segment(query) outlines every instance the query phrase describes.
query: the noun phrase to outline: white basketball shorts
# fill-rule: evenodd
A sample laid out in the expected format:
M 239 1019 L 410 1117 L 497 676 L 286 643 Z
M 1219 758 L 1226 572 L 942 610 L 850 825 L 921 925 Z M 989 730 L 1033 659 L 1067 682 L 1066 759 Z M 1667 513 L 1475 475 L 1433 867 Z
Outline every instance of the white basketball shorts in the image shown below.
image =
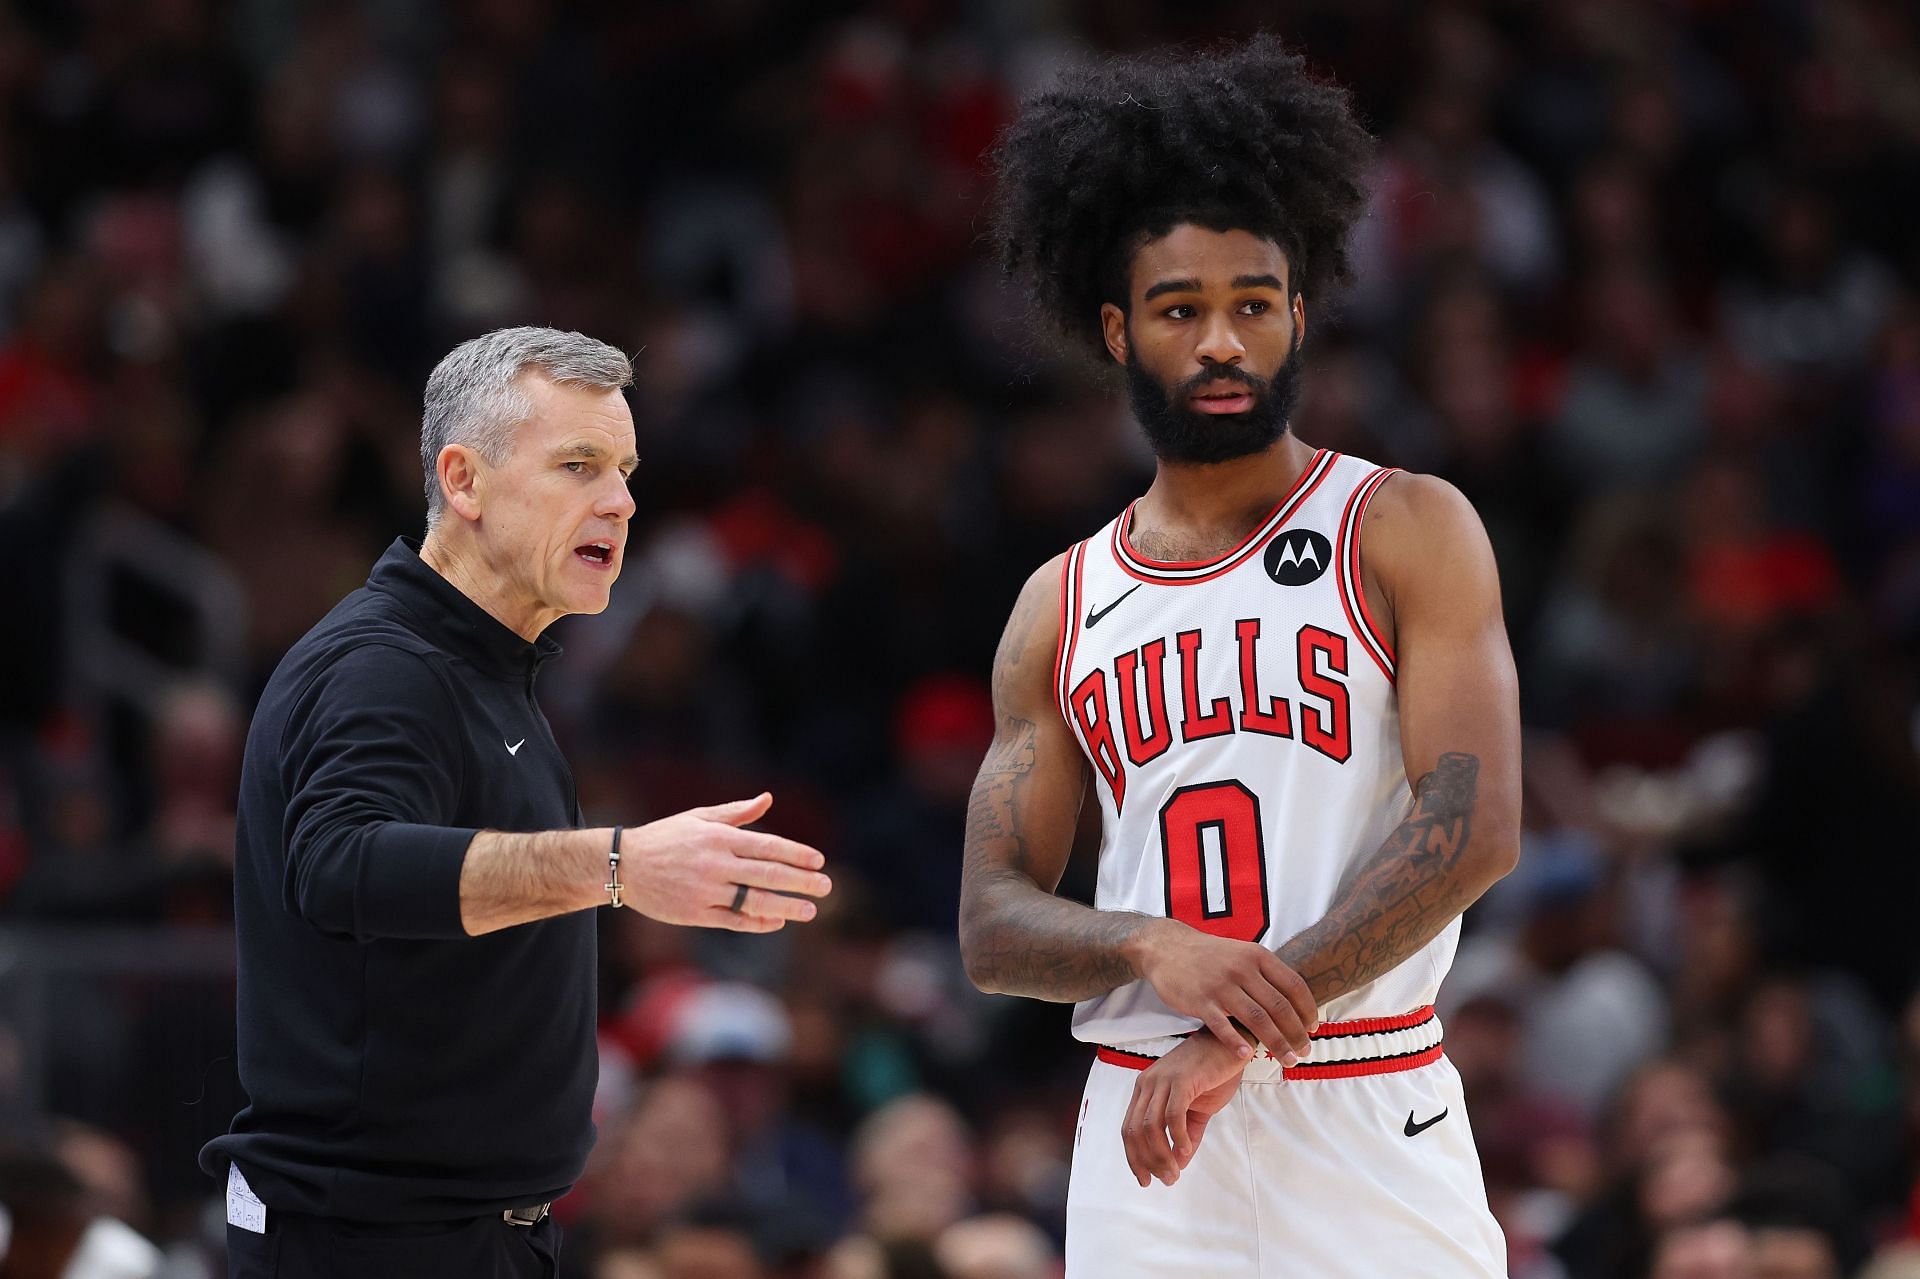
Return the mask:
M 1219 1279 L 1306 1275 L 1321 1279 L 1505 1279 L 1505 1240 L 1489 1209 L 1457 1072 L 1440 1051 L 1439 1026 L 1429 1007 L 1400 1017 L 1322 1023 L 1306 1061 L 1289 1070 L 1260 1051 L 1233 1100 L 1213 1119 L 1191 1163 L 1174 1184 L 1140 1187 L 1127 1167 L 1120 1128 L 1140 1072 L 1156 1056 L 1101 1048 L 1087 1082 L 1075 1143 L 1068 1200 L 1066 1279 L 1193 1274 Z

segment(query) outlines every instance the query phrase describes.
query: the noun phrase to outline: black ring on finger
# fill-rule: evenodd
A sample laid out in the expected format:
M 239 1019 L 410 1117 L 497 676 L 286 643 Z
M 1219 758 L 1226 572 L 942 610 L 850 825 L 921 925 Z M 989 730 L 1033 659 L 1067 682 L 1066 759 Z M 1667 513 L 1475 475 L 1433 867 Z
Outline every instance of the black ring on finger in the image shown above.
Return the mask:
M 750 888 L 744 884 L 739 884 L 732 902 L 728 909 L 736 914 L 741 912 Z

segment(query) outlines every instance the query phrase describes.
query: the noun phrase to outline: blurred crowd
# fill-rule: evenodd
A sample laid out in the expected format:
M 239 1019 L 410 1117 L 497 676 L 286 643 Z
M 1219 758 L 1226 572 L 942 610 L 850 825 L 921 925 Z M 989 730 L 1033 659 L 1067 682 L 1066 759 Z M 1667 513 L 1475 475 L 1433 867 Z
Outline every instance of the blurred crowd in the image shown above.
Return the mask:
M 1024 95 L 1075 58 L 1274 28 L 1352 90 L 1381 143 L 1349 288 L 1309 302 L 1302 439 L 1449 478 L 1478 506 L 1498 553 L 1528 732 L 1522 865 L 1475 909 L 1440 1011 L 1518 1279 L 1915 1279 L 1920 1261 L 1920 231 L 1920 18 L 1898 0 L 1300 0 L 1284 4 L 1133 0 L 711 0 L 699 5 L 573 0 L 303 4 L 279 0 L 24 0 L 0 12 L 0 581 L 0 1234 L 0 1274 L 135 1274 L 219 1277 L 221 1203 L 192 1154 L 236 1109 L 230 975 L 162 961 L 229 921 L 235 771 L 253 697 L 282 651 L 423 519 L 416 419 L 425 372 L 456 341 L 506 323 L 571 327 L 637 352 L 638 513 L 611 611 L 565 622 L 540 690 L 594 823 L 634 822 L 771 788 L 770 827 L 826 848 L 839 888 L 820 922 L 766 940 L 692 934 L 605 912 L 600 1145 L 561 1214 L 573 1279 L 1041 1279 L 1056 1273 L 1077 1095 L 1089 1060 L 1059 1008 L 977 995 L 960 974 L 953 932 L 965 794 L 992 727 L 985 678 L 1000 625 L 1031 568 L 1103 524 L 1152 474 L 1112 380 L 1041 350 L 980 247 L 988 145 Z M 35 954 L 91 954 L 89 937 L 128 959 L 36 970 Z M 1090 828 L 1067 888 L 1089 890 Z

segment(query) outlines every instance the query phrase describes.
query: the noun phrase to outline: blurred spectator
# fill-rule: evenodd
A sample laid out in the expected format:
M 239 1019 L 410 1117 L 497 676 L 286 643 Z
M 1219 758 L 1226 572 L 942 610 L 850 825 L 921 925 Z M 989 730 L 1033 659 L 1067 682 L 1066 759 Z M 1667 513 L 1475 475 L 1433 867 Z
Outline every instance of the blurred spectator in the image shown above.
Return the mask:
M 1512 1005 L 1496 995 L 1481 995 L 1461 1004 L 1446 1018 L 1447 1054 L 1459 1071 L 1470 1110 L 1490 1206 L 1507 1235 L 1510 1269 L 1516 1277 L 1556 1275 L 1547 1246 L 1566 1229 L 1579 1206 L 1592 1198 L 1599 1188 L 1601 1171 L 1589 1123 L 1576 1106 L 1543 1093 L 1532 1084 L 1522 1064 L 1520 1022 Z
M 1745 1227 L 1736 1222 L 1720 1219 L 1701 1224 L 1684 1226 L 1663 1236 L 1656 1249 L 1649 1279 L 1760 1279 L 1755 1267 L 1753 1239 Z
M 1586 1115 L 1594 1114 L 1632 1070 L 1660 1050 L 1667 1038 L 1665 1003 L 1657 983 L 1642 963 L 1615 945 L 1604 868 L 1593 849 L 1574 839 L 1532 841 L 1503 896 L 1524 898 L 1524 916 L 1513 936 L 1486 930 L 1463 943 L 1439 1004 L 1443 1018 L 1476 998 L 1497 997 L 1512 1005 L 1517 1016 L 1519 1070 L 1529 1087 Z
M 1567 371 L 1564 397 L 1549 430 L 1553 448 L 1568 481 L 1584 493 L 1650 491 L 1676 479 L 1704 438 L 1704 376 L 1663 284 L 1647 267 L 1612 263 L 1588 278 L 1582 291 L 1583 341 Z
M 251 631 L 248 648 L 254 669 L 262 679 L 279 655 L 361 579 L 378 548 L 333 510 L 344 475 L 348 444 L 347 427 L 339 406 L 317 391 L 285 400 L 262 410 L 220 458 L 209 477 L 204 534 L 210 547 L 235 571 L 251 603 Z
M 1058 1250 L 1045 1233 L 1018 1216 L 996 1214 L 972 1218 L 952 1225 L 940 1234 L 933 1250 L 949 1279 L 1052 1279 L 1062 1262 Z
M 1610 762 L 1623 748 L 1639 759 L 1672 757 L 1684 729 L 1674 721 L 1692 705 L 1700 660 L 1681 590 L 1684 573 L 1681 544 L 1670 515 L 1653 503 L 1636 497 L 1618 496 L 1587 505 L 1572 538 L 1571 561 L 1542 608 L 1522 688 L 1532 721 L 1583 737 L 1605 736 L 1605 741 L 1579 741 L 1590 763 Z M 1628 731 L 1612 731 L 1624 721 Z
M 661 1279 L 759 1279 L 767 1273 L 747 1228 L 745 1214 L 724 1209 L 696 1209 L 666 1225 L 654 1251 L 654 1266 Z
M 1889 272 L 1868 253 L 1845 247 L 1833 202 L 1813 184 L 1788 181 L 1767 199 L 1763 233 L 1766 260 L 1761 275 L 1730 280 L 1722 298 L 1728 334 L 1746 357 L 1763 367 L 1810 375 L 1829 384 L 1862 366 L 1883 327 L 1893 288 Z
M 717 982 L 688 994 L 677 1006 L 661 1052 L 663 1065 L 701 1083 L 716 1099 L 728 1117 L 733 1198 L 759 1214 L 806 1222 L 830 1238 L 846 1223 L 852 1208 L 840 1156 L 830 1140 L 790 1112 L 786 1069 L 793 1043 L 792 1023 L 779 999 L 748 986 Z
M 1830 979 L 1820 984 L 1775 978 L 1757 986 L 1743 1010 L 1741 1031 L 1723 1090 L 1736 1125 L 1754 1147 L 1779 1157 L 1800 1156 L 1810 1168 L 1862 1190 L 1896 1190 L 1899 1184 L 1902 1154 L 1884 1086 L 1877 1077 L 1888 1051 L 1880 1040 L 1881 1028 L 1863 997 L 1842 981 Z
M 1620 1090 L 1600 1128 L 1607 1136 L 1603 1180 L 1580 1213 L 1554 1241 L 1554 1250 L 1572 1279 L 1596 1279 L 1639 1272 L 1649 1267 L 1665 1230 L 1692 1226 L 1715 1216 L 1734 1192 L 1735 1178 L 1728 1148 L 1728 1119 L 1703 1076 L 1678 1062 L 1657 1062 L 1642 1069 Z M 1718 1256 L 1726 1251 L 1724 1242 L 1697 1241 L 1681 1247 L 1682 1253 Z
M 993 710 L 987 690 L 976 677 L 940 674 L 924 679 L 904 693 L 894 717 L 894 754 L 901 775 L 863 807 L 849 835 L 845 856 L 876 894 L 900 905 L 897 925 L 950 933 L 957 925 L 959 878 L 950 859 L 926 855 L 925 851 L 961 847 L 968 800 L 975 772 L 993 734 Z
M 927 1096 L 913 1096 L 894 1101 L 873 1114 L 855 1134 L 853 1146 L 856 1182 L 864 1202 L 863 1219 L 866 1232 L 881 1240 L 917 1240 L 930 1242 L 966 1215 L 972 1206 L 975 1157 L 965 1125 L 951 1106 Z
M 1816 1162 L 1782 1156 L 1771 1159 L 1750 1171 L 1730 1211 L 1752 1229 L 1755 1269 L 1760 1279 L 1839 1279 L 1853 1272 L 1868 1256 L 1858 1222 L 1856 1205 L 1839 1175 Z
M 72 1131 L 58 1156 L 29 1151 L 0 1152 L 0 1273 L 15 1279 L 161 1279 L 164 1257 L 159 1249 L 112 1213 L 112 1202 L 130 1190 L 124 1182 L 114 1187 L 120 1171 L 106 1167 L 125 1155 L 111 1139 Z
M 1869 1265 L 1860 1272 L 1859 1279 L 1920 1279 L 1920 1247 L 1912 1244 L 1893 1244 L 1875 1253 Z
M 723 1192 L 729 1180 L 726 1115 L 717 1098 L 706 1088 L 690 1079 L 669 1077 L 646 1086 L 628 1111 L 604 1126 L 578 1191 L 579 1230 L 587 1236 L 587 1248 L 645 1247 L 653 1243 L 665 1222 L 698 1202 Z
M 1437 78 L 1414 93 L 1401 128 L 1390 140 L 1371 179 L 1372 203 L 1355 231 L 1354 246 L 1361 282 L 1352 298 L 1356 309 L 1378 322 L 1386 319 L 1401 296 L 1418 288 L 1430 271 L 1462 258 L 1480 263 L 1506 288 L 1523 294 L 1547 283 L 1557 255 L 1556 234 L 1539 181 L 1488 134 L 1481 86 L 1453 79 Z

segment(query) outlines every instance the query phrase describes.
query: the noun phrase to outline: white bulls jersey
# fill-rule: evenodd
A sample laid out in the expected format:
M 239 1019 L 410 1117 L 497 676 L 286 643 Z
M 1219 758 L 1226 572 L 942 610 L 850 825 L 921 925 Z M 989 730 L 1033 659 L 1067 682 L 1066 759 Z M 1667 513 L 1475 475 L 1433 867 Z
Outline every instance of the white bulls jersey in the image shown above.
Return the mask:
M 1285 498 L 1240 546 L 1206 563 L 1161 563 L 1137 555 L 1126 540 L 1132 508 L 1070 552 L 1065 563 L 1056 692 L 1061 712 L 1091 762 L 1103 819 L 1096 906 L 1178 919 L 1209 933 L 1276 947 L 1325 915 L 1348 868 L 1378 850 L 1411 805 L 1400 744 L 1392 649 L 1370 618 L 1360 582 L 1358 532 L 1367 504 L 1392 471 L 1321 449 Z M 1143 980 L 1078 1005 L 1073 1033 L 1089 1043 L 1135 1047 L 1155 1055 L 1199 1023 L 1169 1010 Z M 1431 1004 L 1457 946 L 1457 919 L 1424 949 L 1363 988 L 1344 994 L 1321 1010 L 1325 1021 L 1396 1017 Z

